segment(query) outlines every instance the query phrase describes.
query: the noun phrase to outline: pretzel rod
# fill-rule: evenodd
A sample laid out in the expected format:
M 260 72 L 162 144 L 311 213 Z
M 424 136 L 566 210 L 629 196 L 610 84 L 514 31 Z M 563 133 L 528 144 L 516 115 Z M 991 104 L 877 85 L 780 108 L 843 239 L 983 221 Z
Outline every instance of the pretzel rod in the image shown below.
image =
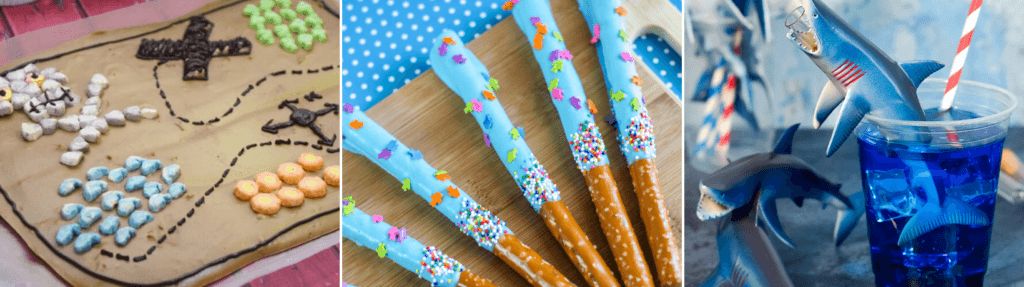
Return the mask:
M 471 273 L 459 262 L 445 255 L 434 247 L 428 247 L 411 237 L 407 237 L 403 227 L 400 231 L 386 222 L 379 215 L 371 216 L 354 207 L 355 202 L 351 200 L 346 200 L 342 223 L 343 237 L 353 241 L 358 245 L 376 251 L 378 256 L 386 257 L 406 269 L 417 274 L 421 278 L 429 282 L 434 286 L 446 287 L 465 286 L 495 286 L 494 284 Z
M 549 3 L 544 0 L 519 0 L 506 2 L 505 8 L 510 8 L 517 25 L 530 41 L 534 56 L 551 91 L 551 96 L 578 167 L 583 172 L 598 214 L 602 229 L 610 244 L 622 279 L 625 286 L 653 286 L 651 275 L 643 254 L 627 216 L 608 164 L 604 143 L 596 126 L 593 114 L 596 110 L 592 102 L 587 99 L 578 76 L 571 61 L 572 57 L 562 40 L 562 36 L 552 15 Z
M 679 253 L 671 230 L 668 212 L 661 193 L 654 161 L 656 155 L 655 138 L 652 124 L 649 117 L 641 91 L 641 83 L 635 63 L 632 59 L 633 50 L 625 32 L 624 16 L 628 13 L 620 0 L 578 0 L 579 9 L 590 27 L 601 26 L 600 35 L 596 44 L 597 53 L 604 72 L 605 83 L 609 90 L 611 110 L 616 120 L 615 126 L 618 132 L 619 146 L 629 165 L 635 191 L 639 199 L 639 205 L 656 266 L 657 274 L 662 286 L 682 286 L 682 278 Z
M 367 116 L 358 108 L 345 103 L 342 147 L 346 150 L 364 156 L 403 183 L 403 190 L 411 190 L 422 198 L 426 200 L 466 234 L 473 238 L 478 245 L 498 256 L 534 286 L 574 286 L 563 275 L 531 249 L 521 243 L 507 227 L 504 222 L 474 200 L 465 192 L 453 184 L 446 172 L 436 170 L 425 161 L 419 151 L 410 149 Z
M 596 249 L 561 200 L 558 190 L 524 140 L 525 134 L 514 126 L 497 98 L 495 85 L 490 84 L 491 78 L 487 69 L 471 51 L 467 49 L 455 32 L 446 29 L 433 42 L 430 58 L 434 70 L 441 80 L 467 104 L 465 111 L 473 116 L 484 133 L 486 144 L 492 147 L 533 208 L 542 215 L 549 229 L 562 246 L 569 257 L 591 286 L 618 286 L 618 282 Z

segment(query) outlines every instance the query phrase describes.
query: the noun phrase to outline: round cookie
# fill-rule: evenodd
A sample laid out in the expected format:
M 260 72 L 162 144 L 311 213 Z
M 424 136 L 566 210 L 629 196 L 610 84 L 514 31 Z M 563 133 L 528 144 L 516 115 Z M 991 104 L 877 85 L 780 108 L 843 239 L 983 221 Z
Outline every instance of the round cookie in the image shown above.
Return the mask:
M 304 172 L 303 167 L 295 163 L 289 163 L 281 163 L 277 170 L 277 175 L 284 183 L 293 185 L 298 183 L 305 175 L 305 170 Z
M 297 189 L 290 187 L 284 187 L 275 193 L 280 200 L 282 206 L 289 207 L 296 207 L 302 205 L 304 198 L 304 194 Z
M 334 187 L 338 187 L 340 183 L 340 167 L 336 165 L 332 166 L 326 168 L 323 173 L 323 178 L 326 183 L 327 184 Z
M 266 193 L 261 193 L 254 196 L 251 200 L 251 207 L 253 211 L 262 214 L 269 215 L 273 215 L 277 213 L 281 206 L 281 200 L 276 196 L 272 194 Z
M 304 170 L 308 172 L 314 172 L 318 171 L 323 168 L 324 163 L 324 159 L 317 155 L 310 153 L 304 153 L 300 155 L 298 160 L 298 164 L 301 165 Z
M 254 196 L 258 194 L 260 188 L 255 181 L 247 180 L 242 180 L 235 184 L 234 194 L 239 200 L 246 201 L 250 200 Z
M 298 183 L 298 187 L 302 192 L 306 198 L 323 198 L 326 194 L 326 182 L 322 179 L 318 177 L 305 177 Z
M 272 192 L 281 188 L 282 182 L 276 174 L 268 172 L 264 172 L 257 175 L 255 181 L 259 187 L 259 192 L 267 193 Z

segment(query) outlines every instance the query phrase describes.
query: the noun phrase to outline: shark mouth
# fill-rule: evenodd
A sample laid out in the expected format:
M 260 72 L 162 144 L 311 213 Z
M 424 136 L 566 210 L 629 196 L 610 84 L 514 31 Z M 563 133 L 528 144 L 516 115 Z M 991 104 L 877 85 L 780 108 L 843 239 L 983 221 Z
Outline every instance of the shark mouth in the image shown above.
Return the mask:
M 805 9 L 801 6 L 793 10 L 786 18 L 785 26 L 791 30 L 788 36 L 791 40 L 802 48 L 807 54 L 818 54 L 820 51 L 820 41 L 815 35 L 813 30 L 805 16 Z
M 700 185 L 701 195 L 697 210 L 697 215 L 700 220 L 705 221 L 722 217 L 732 211 L 735 207 L 715 199 L 711 189 L 703 185 Z

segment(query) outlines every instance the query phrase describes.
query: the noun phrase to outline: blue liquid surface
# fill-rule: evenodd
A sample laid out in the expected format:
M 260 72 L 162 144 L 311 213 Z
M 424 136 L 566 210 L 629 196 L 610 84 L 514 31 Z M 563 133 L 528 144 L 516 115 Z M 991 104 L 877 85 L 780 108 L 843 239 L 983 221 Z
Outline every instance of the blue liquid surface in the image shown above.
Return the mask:
M 980 210 L 991 220 L 993 216 L 1002 147 L 1006 129 L 993 129 L 989 136 L 996 135 L 997 140 L 961 148 L 933 148 L 923 145 L 890 145 L 885 140 L 858 138 L 869 237 L 873 269 L 877 286 L 981 286 L 987 264 L 991 231 L 991 226 L 945 225 L 920 236 L 904 246 L 897 245 L 902 230 L 910 218 L 930 200 L 942 203 L 950 198 L 957 199 Z M 922 174 L 922 170 L 915 170 L 914 166 L 927 166 L 937 190 L 939 199 L 929 199 L 924 188 L 915 185 L 910 177 Z M 865 134 L 879 134 L 870 126 Z M 907 162 L 919 162 L 911 166 Z

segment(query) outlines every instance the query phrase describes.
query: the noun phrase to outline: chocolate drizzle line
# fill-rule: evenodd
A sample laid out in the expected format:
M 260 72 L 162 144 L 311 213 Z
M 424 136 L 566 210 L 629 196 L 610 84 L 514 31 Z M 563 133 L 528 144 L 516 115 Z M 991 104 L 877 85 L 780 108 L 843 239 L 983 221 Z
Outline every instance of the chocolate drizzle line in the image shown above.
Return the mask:
M 160 80 L 157 71 L 159 66 L 165 63 L 165 61 L 161 61 L 154 66 L 154 79 L 161 98 L 165 101 L 165 106 L 169 109 L 169 113 L 173 116 L 177 115 L 171 104 L 168 100 L 165 92 L 160 85 Z M 179 116 L 177 118 L 186 124 L 190 123 L 197 126 L 207 124 L 212 124 L 220 121 L 219 116 L 208 120 L 190 121 L 187 118 Z M 246 89 L 240 93 L 241 97 L 245 97 L 258 86 L 262 83 L 267 80 L 268 76 L 264 76 L 253 85 L 252 84 L 248 85 Z M 241 98 L 236 96 L 236 101 L 220 117 L 226 117 L 233 112 L 233 108 L 239 106 L 241 103 Z M 282 70 L 268 74 L 272 76 L 288 75 L 287 70 Z M 293 70 L 291 75 L 302 75 L 302 70 Z M 318 71 L 321 69 L 309 69 L 309 71 Z M 328 66 L 322 69 L 333 68 L 332 66 Z M 60 100 L 64 97 L 57 99 Z M 306 99 L 312 101 L 308 98 Z
M 175 278 L 160 282 L 148 283 L 126 282 L 103 275 L 87 268 L 57 249 L 35 225 L 30 224 L 26 218 L 19 210 L 17 205 L 10 196 L 7 191 L 0 185 L 0 194 L 11 207 L 12 211 L 27 228 L 31 230 L 46 247 L 57 256 L 84 273 L 101 280 L 120 285 L 145 286 L 159 286 L 176 284 L 199 273 L 208 268 L 225 263 L 227 261 L 252 252 L 267 245 L 286 233 L 298 227 L 324 216 L 340 211 L 340 206 L 327 210 L 293 223 L 267 239 L 247 248 L 225 256 Z M 133 258 L 128 255 L 118 253 L 114 255 L 114 259 L 126 262 L 140 262 L 147 259 L 146 255 L 137 256 Z M 161 244 L 167 239 L 167 235 L 175 231 L 177 226 L 172 226 L 168 233 L 161 236 L 157 243 Z M 205 196 L 197 200 L 195 204 L 197 208 L 205 201 Z M 146 254 L 152 254 L 156 248 L 156 244 L 147 250 Z M 101 255 L 109 257 L 110 251 L 100 250 Z M 189 217 L 194 213 L 195 207 L 188 212 Z M 240 157 L 245 148 L 240 151 Z M 223 176 L 220 181 L 224 180 Z

